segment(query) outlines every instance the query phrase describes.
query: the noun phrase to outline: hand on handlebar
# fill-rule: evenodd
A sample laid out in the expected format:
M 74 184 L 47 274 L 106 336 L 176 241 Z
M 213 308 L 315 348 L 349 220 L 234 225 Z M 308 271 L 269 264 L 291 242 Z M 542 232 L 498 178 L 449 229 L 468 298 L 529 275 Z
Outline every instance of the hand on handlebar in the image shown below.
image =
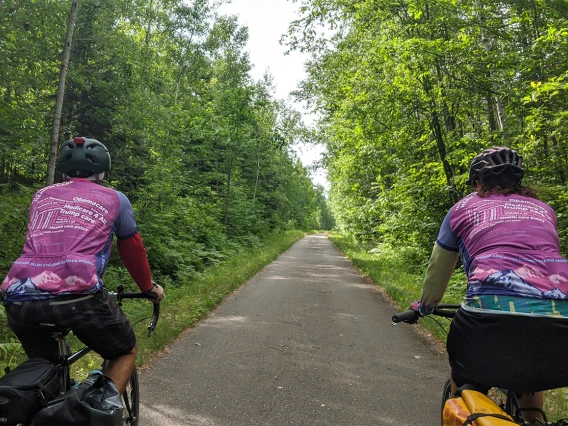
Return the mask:
M 158 304 L 163 300 L 164 296 L 164 291 L 162 287 L 158 284 L 154 282 L 151 283 L 153 283 L 153 287 L 149 290 L 145 292 L 145 293 L 152 297 L 151 298 L 152 303 Z
M 418 319 L 424 316 L 421 312 L 420 307 L 420 300 L 416 301 L 415 301 L 410 304 L 410 309 L 412 310 L 416 313 L 416 317 L 414 321 L 409 322 L 410 324 L 414 324 L 417 323 Z
M 411 302 L 410 309 L 416 311 L 420 317 L 422 317 L 424 316 L 421 311 L 421 304 L 419 299 L 418 301 Z

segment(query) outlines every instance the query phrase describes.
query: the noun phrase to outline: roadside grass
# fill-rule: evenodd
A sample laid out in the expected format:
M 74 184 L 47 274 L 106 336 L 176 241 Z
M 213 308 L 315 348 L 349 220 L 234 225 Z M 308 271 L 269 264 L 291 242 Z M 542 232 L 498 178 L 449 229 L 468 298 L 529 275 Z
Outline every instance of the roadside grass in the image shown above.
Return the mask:
M 330 239 L 352 262 L 363 274 L 367 276 L 389 296 L 400 311 L 408 310 L 411 303 L 420 298 L 425 269 L 427 265 L 423 265 L 423 271 L 412 271 L 402 253 L 386 249 L 369 251 L 353 242 L 351 238 L 337 233 L 327 233 Z M 545 392 L 545 411 L 549 419 L 554 421 L 568 417 L 568 388 L 562 388 Z M 465 293 L 465 274 L 461 271 L 456 271 L 451 280 L 441 303 L 459 303 Z M 446 332 L 434 319 L 427 316 L 420 321 L 420 325 L 430 334 L 445 343 L 446 339 Z M 440 317 L 440 322 L 447 331 L 449 323 Z
M 133 325 L 137 336 L 138 348 L 137 365 L 142 366 L 152 360 L 169 344 L 213 310 L 222 300 L 278 257 L 306 234 L 300 231 L 287 231 L 283 233 L 273 233 L 264 240 L 261 246 L 244 250 L 225 261 L 209 268 L 197 279 L 181 283 L 166 283 L 165 288 L 166 297 L 161 304 L 160 317 L 157 327 L 151 337 L 147 337 L 147 328 L 152 312 L 152 304 L 144 300 L 125 300 L 122 307 Z M 16 339 L 6 325 L 5 311 L 0 309 L 0 341 L 5 342 L 0 344 L 0 368 L 9 367 L 13 368 L 27 358 Z M 73 366 L 73 375 L 80 378 L 86 376 L 89 370 L 100 368 L 102 359 L 92 352 Z M 71 334 L 68 339 L 73 349 L 81 348 L 81 343 Z M 119 282 L 107 279 L 106 284 L 109 291 L 116 291 Z M 118 275 L 110 273 L 111 277 Z M 127 284 L 133 289 L 131 283 Z

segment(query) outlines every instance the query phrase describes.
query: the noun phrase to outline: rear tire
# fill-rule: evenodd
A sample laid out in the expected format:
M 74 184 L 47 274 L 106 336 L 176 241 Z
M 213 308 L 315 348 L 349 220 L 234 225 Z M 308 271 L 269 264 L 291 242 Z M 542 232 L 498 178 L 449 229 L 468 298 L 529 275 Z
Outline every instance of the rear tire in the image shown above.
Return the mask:
M 444 408 L 446 401 L 452 397 L 451 392 L 451 379 L 447 379 L 447 380 L 444 385 L 442 397 L 441 408 L 441 425 L 444 426 L 444 418 L 443 414 L 444 412 Z
M 123 425 L 128 426 L 138 426 L 139 422 L 139 412 L 140 406 L 139 401 L 139 382 L 136 368 L 135 368 L 128 383 L 125 391 L 122 396 L 123 406 L 124 404 L 123 419 Z

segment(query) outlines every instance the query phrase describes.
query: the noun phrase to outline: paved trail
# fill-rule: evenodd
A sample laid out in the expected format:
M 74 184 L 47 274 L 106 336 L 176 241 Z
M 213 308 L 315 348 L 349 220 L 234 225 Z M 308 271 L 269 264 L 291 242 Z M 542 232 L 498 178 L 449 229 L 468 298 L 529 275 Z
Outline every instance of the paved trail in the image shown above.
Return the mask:
M 141 374 L 141 391 L 142 395 L 141 426 L 216 425 L 306 425 L 413 425 L 434 426 L 439 424 L 439 407 L 443 383 L 449 371 L 445 357 L 404 324 L 392 328 L 390 318 L 395 311 L 334 246 L 326 237 L 320 234 L 305 237 L 226 300 L 212 315 L 170 348 L 169 352 Z

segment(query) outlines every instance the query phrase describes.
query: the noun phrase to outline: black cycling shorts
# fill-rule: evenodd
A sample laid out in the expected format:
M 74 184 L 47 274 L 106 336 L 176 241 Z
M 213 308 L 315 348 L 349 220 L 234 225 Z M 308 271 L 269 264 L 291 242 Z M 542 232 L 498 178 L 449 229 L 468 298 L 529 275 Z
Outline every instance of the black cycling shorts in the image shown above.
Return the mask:
M 136 343 L 136 337 L 129 321 L 105 289 L 91 295 L 68 295 L 46 300 L 36 300 L 5 304 L 9 325 L 20 341 L 26 353 L 30 358 L 39 357 L 56 362 L 58 355 L 57 343 L 49 334 L 53 331 L 48 328 L 40 326 L 40 323 L 55 324 L 63 328 L 68 328 L 72 330 L 75 336 L 105 359 L 111 360 L 131 352 Z
M 447 349 L 452 370 L 452 377 L 458 386 L 469 384 L 481 389 L 492 387 L 499 387 L 520 392 L 532 392 L 568 386 L 568 319 L 549 317 L 532 317 L 520 315 L 476 313 L 460 309 L 452 322 L 447 341 Z

